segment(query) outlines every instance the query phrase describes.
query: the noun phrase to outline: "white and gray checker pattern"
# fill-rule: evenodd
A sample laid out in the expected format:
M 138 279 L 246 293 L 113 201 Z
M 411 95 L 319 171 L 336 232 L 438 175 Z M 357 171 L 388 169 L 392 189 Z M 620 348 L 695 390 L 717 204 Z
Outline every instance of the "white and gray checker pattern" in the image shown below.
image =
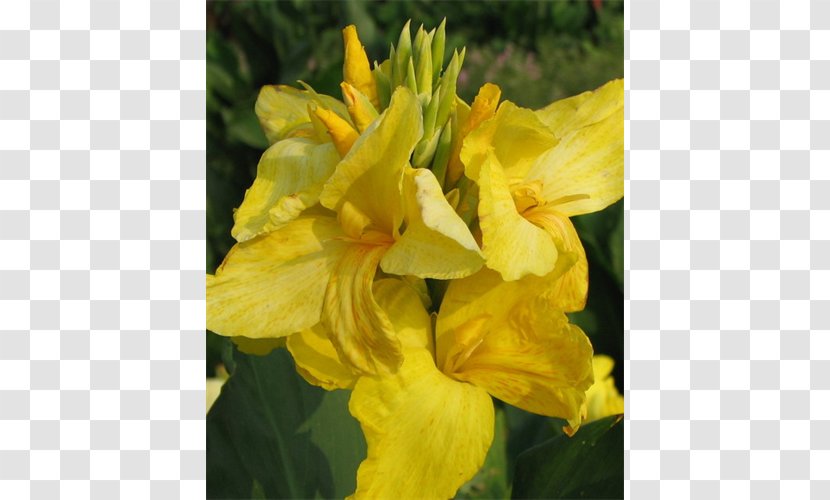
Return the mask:
M 205 205 L 205 3 L 198 0 L 32 0 L 14 0 L 0 5 L 0 497 L 11 499 L 148 499 L 203 498 L 205 494 L 204 301 Z
M 631 499 L 830 499 L 830 0 L 631 0 L 626 16 L 627 155 L 626 319 L 627 493 Z

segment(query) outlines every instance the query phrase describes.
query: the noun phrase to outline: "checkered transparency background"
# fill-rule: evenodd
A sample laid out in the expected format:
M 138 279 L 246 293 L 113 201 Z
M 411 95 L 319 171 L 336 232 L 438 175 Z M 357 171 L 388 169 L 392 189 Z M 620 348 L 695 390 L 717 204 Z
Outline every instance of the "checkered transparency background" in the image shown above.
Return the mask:
M 631 499 L 830 499 L 830 71 L 830 0 L 631 1 L 627 13 L 627 144 L 626 203 L 628 219 L 626 248 L 627 290 L 626 386 L 628 467 L 626 488 Z
M 11 499 L 199 498 L 205 496 L 204 349 L 205 157 L 205 7 L 202 1 L 35 0 L 2 2 L 0 6 L 0 442 L 0 497 Z

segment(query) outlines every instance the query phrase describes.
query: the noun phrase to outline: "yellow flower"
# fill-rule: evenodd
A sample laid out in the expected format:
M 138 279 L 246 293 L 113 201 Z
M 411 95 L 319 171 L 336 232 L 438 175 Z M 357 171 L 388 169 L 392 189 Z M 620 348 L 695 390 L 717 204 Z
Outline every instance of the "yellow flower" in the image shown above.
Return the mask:
M 482 248 L 488 267 L 499 272 L 505 280 L 515 280 L 528 275 L 545 276 L 551 273 L 559 260 L 564 257 L 575 263 L 564 279 L 559 281 L 559 291 L 570 297 L 568 303 L 561 303 L 568 312 L 583 308 L 587 289 L 587 265 L 583 248 L 569 217 L 597 211 L 620 199 L 623 193 L 623 80 L 614 80 L 594 91 L 556 102 L 536 112 L 505 101 L 493 112 L 499 96 L 498 88 L 490 84 L 484 86 L 472 107 L 469 120 L 476 118 L 464 140 L 459 156 L 467 176 L 479 186 L 478 216 L 482 235 Z
M 624 411 L 624 399 L 619 393 L 614 382 L 614 379 L 611 375 L 614 365 L 614 361 L 611 357 L 604 355 L 595 355 L 593 359 L 594 384 L 588 390 L 586 394 L 586 422 L 600 419 L 611 415 L 622 414 Z
M 249 220 L 267 220 L 255 237 L 235 245 L 207 284 L 207 327 L 219 334 L 257 339 L 285 337 L 320 324 L 332 341 L 340 357 L 357 373 L 394 372 L 402 361 L 399 343 L 389 318 L 372 297 L 372 283 L 379 265 L 385 273 L 426 278 L 451 279 L 471 275 L 484 264 L 470 231 L 446 201 L 437 180 L 429 170 L 410 168 L 409 159 L 422 134 L 421 109 L 414 94 L 403 86 L 394 92 L 389 107 L 361 134 L 329 174 L 316 177 L 308 199 L 279 226 L 272 223 L 273 210 L 292 195 L 276 196 L 273 191 L 291 183 L 290 172 L 318 169 L 328 173 L 337 138 L 334 145 L 306 142 L 306 148 L 328 148 L 320 165 L 312 164 L 318 157 L 311 153 L 301 157 L 279 156 L 278 167 L 295 161 L 303 165 L 293 169 L 274 169 L 273 189 L 256 198 L 261 215 Z M 314 113 L 330 132 L 339 123 L 336 110 L 330 114 Z M 272 148 L 291 142 L 290 138 L 277 142 Z M 321 206 L 305 207 L 318 199 Z
M 505 291 L 515 290 L 512 284 L 505 284 L 495 272 L 483 271 L 477 275 L 451 284 L 437 320 L 436 336 L 433 342 L 429 316 L 415 292 L 399 280 L 381 280 L 375 284 L 375 294 L 381 306 L 396 313 L 390 316 L 403 347 L 404 362 L 396 374 L 377 377 L 362 377 L 357 380 L 349 404 L 350 411 L 360 422 L 368 444 L 367 457 L 358 468 L 356 498 L 450 498 L 482 465 L 493 438 L 494 426 L 494 409 L 491 396 L 535 413 L 566 418 L 577 426 L 585 391 L 592 383 L 590 342 L 579 328 L 568 323 L 564 314 L 550 308 L 549 302 L 533 301 L 526 296 L 514 301 Z M 329 357 L 327 363 L 320 363 L 322 357 L 315 362 L 331 374 L 337 359 Z M 299 364 L 308 365 L 309 357 L 302 359 L 294 355 Z

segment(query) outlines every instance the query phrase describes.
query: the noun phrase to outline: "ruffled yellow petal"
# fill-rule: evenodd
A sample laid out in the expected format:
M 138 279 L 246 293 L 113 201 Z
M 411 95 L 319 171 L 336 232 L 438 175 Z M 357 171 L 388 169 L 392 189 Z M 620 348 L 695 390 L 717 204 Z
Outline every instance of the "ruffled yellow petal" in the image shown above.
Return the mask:
M 585 400 L 585 392 L 593 383 L 593 374 L 591 365 L 592 347 L 587 337 L 576 325 L 570 324 L 564 314 L 549 307 L 545 301 L 540 299 L 516 305 L 506 321 L 478 321 L 472 325 L 480 333 L 466 332 L 465 339 L 477 339 L 470 344 L 475 346 L 464 361 L 449 375 L 458 380 L 466 381 L 486 390 L 492 395 L 508 403 L 531 412 L 565 419 L 578 423 L 582 404 Z M 438 341 L 454 340 L 453 336 L 443 335 Z M 447 347 L 447 353 L 453 352 L 452 347 Z
M 313 327 L 294 334 L 287 338 L 286 346 L 293 356 L 298 373 L 309 383 L 329 390 L 352 388 L 357 379 L 357 377 L 348 366 L 342 363 L 325 329 L 321 323 Z
M 557 144 L 558 140 L 531 110 L 519 107 L 509 101 L 505 101 L 499 107 L 493 119 L 486 121 L 470 133 L 464 141 L 460 156 L 465 166 L 465 174 L 474 180 L 479 177 L 475 169 L 478 163 L 474 161 L 474 156 L 486 154 L 487 150 L 492 150 L 502 166 L 509 181 L 513 183 L 524 178 L 537 157 Z
M 403 280 L 386 278 L 376 281 L 373 286 L 373 291 L 375 299 L 382 309 L 387 312 L 403 349 L 424 349 L 430 352 L 434 352 L 434 342 L 431 333 L 431 319 L 422 301 L 419 290 L 412 283 Z
M 319 144 L 306 138 L 289 138 L 272 145 L 263 155 L 258 165 L 257 176 L 252 185 L 246 192 L 244 200 L 234 215 L 235 224 L 231 231 L 232 236 L 238 241 L 242 242 L 264 233 L 277 229 L 298 216 L 303 210 L 317 203 L 322 186 L 331 174 L 340 158 L 331 144 Z
M 368 97 L 370 101 L 376 109 L 380 109 L 376 83 L 365 51 L 358 37 L 357 31 L 355 25 L 349 25 L 342 31 L 345 48 L 344 66 L 343 68 L 344 80 L 355 87 Z
M 453 147 L 450 154 L 446 177 L 446 186 L 452 187 L 461 177 L 465 170 L 464 165 L 460 156 L 462 146 L 465 141 L 465 137 L 487 120 L 491 119 L 496 112 L 501 92 L 499 87 L 491 83 L 485 83 L 480 89 L 470 109 L 469 113 L 465 113 L 464 121 L 459 123 L 459 134 L 453 141 Z
M 407 217 L 407 227 L 403 234 L 388 251 L 381 262 L 382 269 L 387 273 L 401 275 L 412 275 L 422 278 L 453 279 L 471 275 L 481 268 L 484 261 L 478 246 L 468 228 L 448 203 L 436 178 L 429 170 L 407 168 L 404 184 L 404 193 Z
M 260 338 L 283 337 L 312 326 L 320 320 L 326 290 L 332 272 L 344 253 L 347 243 L 341 240 L 343 233 L 334 217 L 310 217 L 302 216 L 277 230 L 233 247 L 214 276 L 207 275 L 207 328 L 221 335 Z
M 492 152 L 488 152 L 479 170 L 478 182 L 479 188 L 479 201 L 478 212 L 482 236 L 483 250 L 487 267 L 498 271 L 505 280 L 513 281 L 529 274 L 541 276 L 549 274 L 555 267 L 557 260 L 557 250 L 554 241 L 547 232 L 528 221 L 519 214 L 509 188 L 508 182 L 502 169 Z
M 402 361 L 401 347 L 392 323 L 386 313 L 378 304 L 373 296 L 372 285 L 378 265 L 388 246 L 383 244 L 350 243 L 333 272 L 325 293 L 323 322 L 342 361 L 359 373 L 372 374 L 395 372 Z
M 390 235 L 395 233 L 402 220 L 403 210 L 401 195 L 403 171 L 415 146 L 422 135 L 422 115 L 420 106 L 414 94 L 404 87 L 399 87 L 392 96 L 389 108 L 361 135 L 348 154 L 337 166 L 333 174 L 324 187 L 320 197 L 321 205 L 338 212 L 346 202 L 350 203 L 354 210 L 363 214 L 377 230 Z
M 359 377 L 349 365 L 341 360 L 331 340 L 331 336 L 322 323 L 287 337 L 287 347 L 294 359 L 298 372 L 310 383 L 328 390 L 352 388 Z M 374 299 L 383 310 L 392 313 L 390 319 L 399 340 L 404 348 L 424 349 L 434 353 L 433 336 L 429 334 L 431 325 L 430 318 L 422 303 L 417 291 L 409 284 L 397 279 L 382 279 L 375 282 L 373 286 Z
M 526 219 L 544 230 L 551 236 L 557 247 L 559 261 L 566 261 L 571 263 L 563 275 L 555 279 L 546 279 L 548 285 L 545 292 L 554 307 L 566 312 L 581 311 L 585 306 L 589 286 L 588 271 L 588 264 L 584 248 L 576 230 L 569 218 L 549 208 L 540 208 L 527 211 L 524 215 Z M 567 262 L 560 262 L 564 267 Z
M 518 407 L 535 413 L 569 419 L 578 427 L 581 407 L 585 399 L 584 391 L 592 384 L 591 344 L 580 328 L 568 323 L 566 315 L 553 307 L 545 292 L 547 279 L 532 276 L 516 282 L 505 282 L 493 271 L 483 270 L 474 276 L 452 282 L 445 293 L 436 326 L 436 358 L 438 366 L 449 376 L 486 389 L 490 394 Z
M 611 80 L 595 91 L 587 91 L 575 96 L 557 101 L 540 110 L 536 111 L 536 115 L 558 138 L 562 138 L 570 132 L 605 119 L 619 108 L 624 90 L 623 79 Z
M 614 378 L 610 375 L 614 365 L 614 361 L 611 357 L 604 355 L 596 355 L 593 359 L 594 383 L 588 390 L 586 394 L 587 417 L 585 421 L 590 421 L 597 420 L 612 415 L 620 414 L 624 412 L 624 399 L 619 393 L 614 382 Z
M 546 203 L 565 215 L 570 216 L 598 211 L 623 197 L 624 160 L 623 155 L 624 138 L 623 125 L 623 95 L 621 85 L 612 85 L 605 87 L 583 102 L 569 121 L 561 127 L 564 133 L 559 144 L 539 157 L 528 174 L 527 180 L 538 180 L 543 186 L 541 193 Z M 572 125 L 581 127 L 571 129 Z
M 307 109 L 309 102 L 316 101 L 322 106 L 333 110 L 341 116 L 347 117 L 348 113 L 344 104 L 329 96 L 317 94 L 313 95 L 306 91 L 283 85 L 270 85 L 262 87 L 255 105 L 255 112 L 270 144 L 288 137 L 310 137 L 314 135 Z
M 452 498 L 460 486 L 473 477 L 483 463 L 493 438 L 494 424 L 493 403 L 485 391 L 471 385 L 454 381 L 439 372 L 430 353 L 425 350 L 408 350 L 404 363 L 396 375 L 376 378 L 364 377 L 357 382 L 348 407 L 361 424 L 368 446 L 367 456 L 358 469 L 357 488 L 353 498 Z

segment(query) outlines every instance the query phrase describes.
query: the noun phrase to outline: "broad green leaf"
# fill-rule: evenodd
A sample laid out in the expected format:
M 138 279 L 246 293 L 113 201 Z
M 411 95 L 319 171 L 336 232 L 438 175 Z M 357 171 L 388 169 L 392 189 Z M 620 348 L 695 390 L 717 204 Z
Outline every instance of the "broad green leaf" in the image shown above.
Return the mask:
M 354 492 L 357 467 L 366 454 L 365 442 L 358 423 L 348 412 L 349 391 L 327 392 L 308 384 L 296 372 L 289 353 L 280 348 L 267 356 L 250 356 L 235 352 L 235 369 L 207 417 L 207 498 L 342 498 Z
M 505 411 L 497 405 L 495 416 L 495 429 L 493 442 L 482 467 L 476 475 L 467 483 L 460 488 L 456 496 L 457 499 L 484 499 L 507 498 L 509 494 L 508 465 L 507 454 L 507 427 Z
M 605 418 L 582 426 L 573 437 L 559 436 L 528 450 L 518 457 L 513 483 L 512 498 L 582 499 L 618 499 L 623 497 L 624 471 L 623 436 L 623 424 L 622 415 Z

